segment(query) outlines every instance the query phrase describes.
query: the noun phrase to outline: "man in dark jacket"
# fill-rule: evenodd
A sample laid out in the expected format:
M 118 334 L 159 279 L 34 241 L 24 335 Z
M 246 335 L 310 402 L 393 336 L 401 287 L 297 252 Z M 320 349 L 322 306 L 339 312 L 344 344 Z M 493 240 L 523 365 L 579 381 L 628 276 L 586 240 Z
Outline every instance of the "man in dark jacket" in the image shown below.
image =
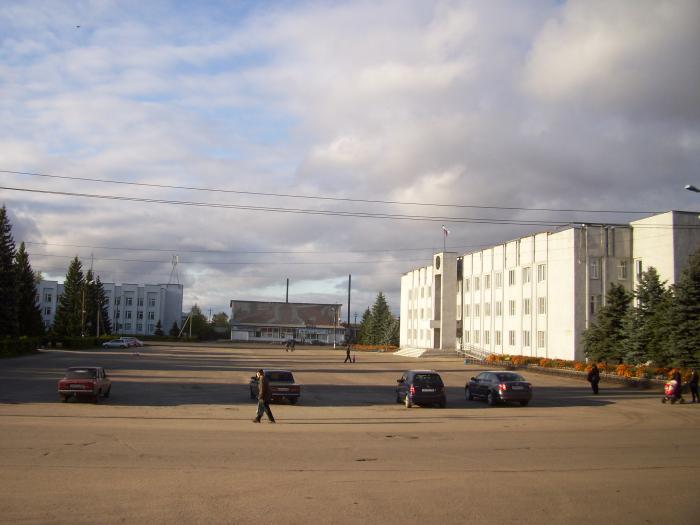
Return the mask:
M 699 379 L 698 370 L 694 369 L 691 376 L 689 381 L 689 385 L 692 397 L 692 402 L 695 403 L 700 402 L 700 398 L 698 396 L 698 383 Z
M 593 389 L 593 394 L 598 394 L 598 386 L 600 379 L 600 375 L 599 370 L 596 363 L 593 363 L 592 367 L 587 376 L 587 380 L 591 383 L 592 391 Z
M 265 375 L 263 370 L 259 369 L 257 372 L 258 388 L 258 405 L 256 417 L 252 421 L 256 423 L 260 423 L 263 412 L 266 413 L 270 423 L 276 423 L 269 405 L 271 398 L 271 391 L 268 378 Z

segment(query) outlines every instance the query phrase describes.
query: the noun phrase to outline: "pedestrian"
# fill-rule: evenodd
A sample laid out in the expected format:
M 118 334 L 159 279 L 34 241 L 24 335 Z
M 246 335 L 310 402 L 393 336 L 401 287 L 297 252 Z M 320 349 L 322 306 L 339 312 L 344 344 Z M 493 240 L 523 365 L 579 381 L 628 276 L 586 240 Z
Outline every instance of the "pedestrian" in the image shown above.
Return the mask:
M 351 349 L 350 345 L 347 345 L 346 350 L 346 357 L 344 361 L 344 363 L 347 363 L 348 361 L 352 362 L 351 355 Z
M 296 339 L 292 338 L 291 343 L 291 352 L 294 352 L 295 348 L 295 340 Z
M 289 340 L 288 339 L 285 343 L 285 351 L 288 352 L 289 352 L 291 344 L 291 341 Z
M 692 402 L 695 403 L 700 402 L 700 398 L 698 396 L 698 387 L 699 377 L 697 369 L 693 369 L 689 382 L 689 385 L 692 397 Z
M 256 417 L 253 420 L 254 423 L 260 423 L 264 411 L 267 416 L 271 424 L 276 422 L 269 405 L 271 398 L 271 392 L 269 382 L 262 369 L 257 370 L 258 390 L 258 405 Z
M 592 388 L 593 394 L 597 395 L 599 391 L 598 386 L 600 379 L 600 375 L 599 370 L 596 363 L 594 362 L 590 371 L 588 372 L 587 379 L 590 383 Z
M 679 369 L 675 369 L 675 370 L 672 376 L 672 380 L 676 381 L 676 388 L 674 396 L 676 400 L 682 400 L 682 387 L 683 389 L 682 377 Z

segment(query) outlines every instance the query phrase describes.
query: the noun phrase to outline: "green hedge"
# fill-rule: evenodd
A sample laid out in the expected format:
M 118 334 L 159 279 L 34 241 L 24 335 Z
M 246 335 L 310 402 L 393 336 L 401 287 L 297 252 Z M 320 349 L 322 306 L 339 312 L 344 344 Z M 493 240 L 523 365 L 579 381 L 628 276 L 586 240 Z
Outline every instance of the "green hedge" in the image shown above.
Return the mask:
M 0 339 L 0 358 L 5 357 L 11 357 L 29 354 L 35 352 L 38 348 L 47 345 L 47 338 L 41 337 L 36 337 L 32 338 L 26 337 L 21 337 L 17 339 L 6 338 Z

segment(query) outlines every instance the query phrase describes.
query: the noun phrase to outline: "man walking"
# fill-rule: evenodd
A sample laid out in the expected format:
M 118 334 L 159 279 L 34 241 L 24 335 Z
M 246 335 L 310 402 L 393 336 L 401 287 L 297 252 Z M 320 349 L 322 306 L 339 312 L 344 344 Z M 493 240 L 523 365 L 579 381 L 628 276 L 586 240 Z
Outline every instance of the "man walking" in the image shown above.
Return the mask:
M 695 403 L 700 402 L 700 398 L 698 396 L 698 385 L 699 379 L 698 370 L 694 369 L 691 376 L 689 381 L 689 385 L 692 397 L 692 402 Z
M 346 357 L 344 361 L 344 363 L 347 363 L 348 361 L 352 362 L 351 355 L 351 349 L 349 343 L 346 348 Z
M 256 417 L 253 420 L 254 423 L 260 423 L 263 412 L 266 413 L 270 423 L 276 423 L 269 405 L 271 398 L 271 392 L 269 382 L 262 369 L 257 370 L 258 390 L 258 405 Z
M 597 363 L 593 362 L 592 367 L 587 376 L 587 380 L 590 382 L 592 388 L 593 394 L 597 395 L 599 390 L 598 386 L 600 379 L 600 375 Z

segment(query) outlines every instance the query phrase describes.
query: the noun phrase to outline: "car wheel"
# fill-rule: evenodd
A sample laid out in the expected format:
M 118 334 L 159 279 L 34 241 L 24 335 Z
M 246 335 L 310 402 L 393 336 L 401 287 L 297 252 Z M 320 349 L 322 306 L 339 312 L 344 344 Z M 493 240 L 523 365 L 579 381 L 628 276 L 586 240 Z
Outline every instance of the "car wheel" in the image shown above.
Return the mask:
M 101 394 L 101 390 L 100 392 L 99 390 L 97 394 L 93 396 L 93 403 L 98 405 Z
M 488 394 L 487 399 L 487 403 L 491 406 L 495 406 L 497 403 L 497 399 L 493 392 L 490 391 Z
M 61 398 L 61 402 L 66 403 L 68 399 L 68 396 L 66 395 L 61 395 L 60 398 Z
M 528 405 L 529 401 L 527 400 L 522 400 L 521 402 L 520 400 L 520 405 L 523 406 L 523 407 Z
M 106 392 L 104 394 L 104 398 L 109 398 L 111 390 L 111 385 Z
M 412 403 L 409 395 L 407 394 L 405 398 L 405 407 L 407 408 L 411 408 L 413 404 Z
M 465 389 L 465 396 L 467 400 L 471 401 L 474 399 L 473 394 L 472 394 L 470 389 L 468 387 L 466 388 Z
M 298 398 L 296 397 L 290 397 L 292 398 L 288 398 L 290 403 L 293 405 L 294 405 L 298 402 Z
M 445 408 L 446 406 L 446 399 L 444 398 L 442 398 L 439 404 L 439 408 Z

